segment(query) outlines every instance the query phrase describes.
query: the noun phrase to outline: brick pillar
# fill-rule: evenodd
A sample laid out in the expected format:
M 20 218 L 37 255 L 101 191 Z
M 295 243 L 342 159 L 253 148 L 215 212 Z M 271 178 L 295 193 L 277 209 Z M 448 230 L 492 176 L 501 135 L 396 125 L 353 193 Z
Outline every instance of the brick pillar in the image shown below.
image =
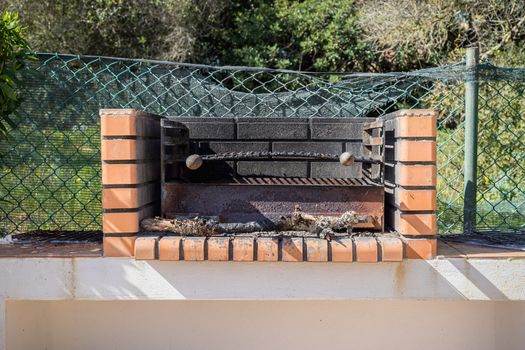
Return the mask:
M 158 215 L 159 210 L 160 190 L 160 117 L 132 109 L 101 109 L 100 113 L 101 123 L 101 137 L 102 181 L 103 187 L 102 198 L 104 243 L 104 256 L 133 256 L 135 241 L 140 230 L 139 225 L 143 218 Z
M 385 179 L 386 225 L 403 236 L 405 258 L 417 258 L 426 259 L 434 257 L 437 253 L 436 237 L 437 231 L 436 202 L 436 156 L 437 152 L 436 143 L 437 112 L 429 110 L 402 110 L 390 114 L 384 117 L 385 143 Z

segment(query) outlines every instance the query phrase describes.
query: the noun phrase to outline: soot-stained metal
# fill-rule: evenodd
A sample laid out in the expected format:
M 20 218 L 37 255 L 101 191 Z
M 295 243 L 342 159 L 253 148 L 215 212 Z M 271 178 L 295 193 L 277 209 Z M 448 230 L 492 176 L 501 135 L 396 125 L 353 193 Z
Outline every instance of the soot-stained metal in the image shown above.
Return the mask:
M 380 159 L 370 157 L 356 156 L 349 152 L 344 152 L 339 155 L 335 154 L 299 151 L 290 151 L 286 152 L 280 151 L 275 151 L 259 152 L 250 151 L 246 152 L 231 152 L 207 155 L 203 155 L 193 154 L 184 159 L 180 159 L 177 161 L 185 163 L 187 168 L 191 170 L 196 170 L 200 168 L 204 161 L 237 161 L 242 160 L 246 161 L 255 160 L 264 160 L 268 161 L 273 160 L 281 161 L 300 160 L 310 160 L 333 161 L 337 160 L 344 166 L 349 166 L 356 162 L 376 164 L 382 163 Z
M 158 231 L 201 236 L 284 233 L 312 235 L 329 239 L 341 235 L 350 235 L 360 231 L 382 232 L 384 225 L 384 190 L 381 169 L 383 157 L 382 152 L 372 151 L 363 138 L 364 126 L 370 118 L 350 118 L 327 122 L 307 119 L 272 118 L 253 127 L 243 118 L 202 122 L 203 118 L 185 118 L 166 118 L 162 122 L 161 144 L 162 189 L 161 216 L 144 220 L 141 227 L 145 231 Z

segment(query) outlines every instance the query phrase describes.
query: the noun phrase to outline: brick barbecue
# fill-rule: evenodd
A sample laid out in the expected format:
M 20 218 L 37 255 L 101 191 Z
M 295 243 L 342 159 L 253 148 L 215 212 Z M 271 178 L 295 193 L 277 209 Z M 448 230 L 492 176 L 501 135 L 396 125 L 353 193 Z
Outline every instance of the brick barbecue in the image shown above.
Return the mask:
M 361 262 L 398 261 L 404 258 L 430 258 L 436 255 L 436 113 L 428 110 L 402 110 L 377 118 L 246 118 L 162 117 L 131 109 L 101 109 L 104 255 L 109 256 L 133 256 L 137 259 L 236 261 L 304 261 Z M 195 221 L 200 225 L 195 232 L 165 229 L 155 232 L 145 222 L 161 222 L 194 225 Z M 284 222 L 294 221 L 296 217 L 314 219 L 316 231 L 309 229 L 282 229 Z M 213 232 L 200 234 L 203 228 L 213 227 Z

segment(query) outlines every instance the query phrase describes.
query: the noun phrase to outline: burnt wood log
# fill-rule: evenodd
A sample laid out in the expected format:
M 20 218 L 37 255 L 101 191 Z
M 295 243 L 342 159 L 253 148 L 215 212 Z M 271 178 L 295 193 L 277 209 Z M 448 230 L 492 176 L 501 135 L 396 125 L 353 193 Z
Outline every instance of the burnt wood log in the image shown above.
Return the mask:
M 153 218 L 145 219 L 141 222 L 141 226 L 144 231 L 165 232 L 171 232 L 189 236 L 212 236 L 228 234 L 234 234 L 277 231 L 277 232 L 290 231 L 303 231 L 315 234 L 322 238 L 329 239 L 339 233 L 351 233 L 353 225 L 357 223 L 367 222 L 369 219 L 369 215 L 357 215 L 353 212 L 346 212 L 341 215 L 336 217 L 324 216 L 316 216 L 301 212 L 300 208 L 296 207 L 293 213 L 289 215 L 283 216 L 274 222 L 269 220 L 266 222 L 224 223 L 220 222 L 218 217 L 201 217 L 197 216 L 192 218 L 184 217 L 178 217 L 173 219 Z

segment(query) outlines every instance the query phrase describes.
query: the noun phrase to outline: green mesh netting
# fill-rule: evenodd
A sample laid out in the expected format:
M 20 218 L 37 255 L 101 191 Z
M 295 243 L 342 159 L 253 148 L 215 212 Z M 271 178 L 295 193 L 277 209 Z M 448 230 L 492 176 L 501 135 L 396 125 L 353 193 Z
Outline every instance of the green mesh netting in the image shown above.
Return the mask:
M 243 67 L 219 67 L 154 61 L 54 54 L 37 54 L 38 60 L 28 62 L 32 70 L 23 77 L 25 102 L 16 122 L 20 127 L 13 131 L 9 140 L 0 144 L 0 193 L 7 202 L 0 202 L 0 229 L 4 234 L 34 230 L 95 230 L 101 227 L 100 138 L 98 110 L 102 108 L 137 108 L 161 115 L 213 117 L 347 117 L 378 116 L 402 108 L 431 108 L 440 111 L 438 141 L 438 220 L 441 233 L 460 232 L 463 227 L 463 157 L 464 81 L 473 75 L 460 64 L 405 73 L 371 74 L 310 73 Z M 483 63 L 479 70 L 480 92 L 479 161 L 477 228 L 494 230 L 521 229 L 525 224 L 525 154 L 522 142 L 525 126 L 523 120 L 525 101 L 523 97 L 525 70 L 500 68 Z

